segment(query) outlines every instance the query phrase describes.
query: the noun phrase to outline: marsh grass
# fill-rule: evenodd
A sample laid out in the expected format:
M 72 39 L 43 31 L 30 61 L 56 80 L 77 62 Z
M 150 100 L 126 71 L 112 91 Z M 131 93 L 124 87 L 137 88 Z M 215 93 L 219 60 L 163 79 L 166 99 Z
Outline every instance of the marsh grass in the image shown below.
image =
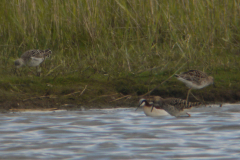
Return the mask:
M 43 83 L 59 84 L 67 81 L 66 85 L 89 82 L 97 80 L 106 84 L 116 82 L 113 86 L 119 85 L 116 90 L 127 94 L 134 92 L 141 94 L 153 88 L 152 84 L 162 82 L 182 66 L 182 71 L 189 69 L 197 69 L 205 71 L 217 77 L 219 72 L 224 73 L 218 80 L 223 80 L 226 84 L 234 80 L 230 79 L 228 74 L 238 72 L 240 67 L 240 51 L 239 47 L 240 33 L 239 25 L 240 21 L 240 0 L 227 0 L 223 1 L 205 0 L 200 1 L 190 0 L 151 0 L 147 1 L 139 0 L 109 0 L 105 1 L 93 0 L 73 0 L 69 1 L 61 0 L 37 0 L 33 1 L 27 0 L 10 1 L 2 0 L 0 7 L 0 15 L 1 19 L 0 28 L 0 64 L 1 62 L 0 73 L 4 82 L 14 84 L 26 84 L 29 80 L 37 86 L 34 90 L 45 91 L 45 87 L 41 87 Z M 22 69 L 23 76 L 19 77 L 13 74 L 14 62 L 25 50 L 34 49 L 45 49 L 50 48 L 53 52 L 51 59 L 47 60 L 42 64 L 43 76 L 39 79 L 30 74 L 28 69 Z M 126 87 L 128 80 L 119 81 L 122 79 L 135 79 L 132 87 Z M 17 92 L 17 88 L 8 87 Z M 143 87 L 138 86 L 144 83 Z M 25 89 L 24 93 L 29 92 Z

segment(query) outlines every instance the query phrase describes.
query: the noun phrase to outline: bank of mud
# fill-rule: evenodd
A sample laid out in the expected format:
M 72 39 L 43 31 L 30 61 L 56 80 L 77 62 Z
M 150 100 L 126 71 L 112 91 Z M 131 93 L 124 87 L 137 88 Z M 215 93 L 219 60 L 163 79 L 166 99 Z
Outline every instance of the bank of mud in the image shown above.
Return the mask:
M 40 110 L 54 110 L 58 109 L 71 110 L 78 110 L 98 108 L 132 107 L 136 107 L 140 98 L 151 98 L 151 96 L 157 95 L 164 98 L 173 97 L 186 99 L 188 88 L 181 82 L 175 78 L 171 78 L 172 73 L 168 73 L 157 76 L 146 75 L 140 76 L 127 76 L 123 78 L 110 78 L 103 75 L 97 75 L 90 78 L 79 77 L 79 75 L 52 77 L 30 77 L 26 76 L 18 77 L 14 76 L 4 77 L 0 82 L 0 110 L 3 112 L 14 111 L 27 109 Z M 199 90 L 192 90 L 192 92 L 199 100 L 204 100 L 206 104 L 236 103 L 240 101 L 240 86 L 239 77 L 237 73 L 232 74 L 227 72 L 223 72 L 213 75 L 215 79 L 214 81 L 216 86 L 211 85 Z M 190 101 L 197 101 L 194 97 L 190 95 Z
M 114 92 L 102 95 L 92 95 L 86 92 L 81 95 L 74 95 L 64 96 L 48 95 L 36 95 L 32 96 L 28 94 L 29 95 L 15 95 L 6 99 L 2 99 L 0 105 L 0 110 L 3 112 L 14 112 L 30 110 L 43 110 L 41 111 L 50 110 L 77 110 L 100 109 L 107 108 L 130 107 L 137 107 L 139 99 L 143 97 L 149 99 L 151 99 L 153 95 L 158 95 L 165 98 L 170 97 L 175 97 L 184 99 L 186 98 L 187 88 L 183 89 L 174 89 L 170 87 L 170 88 L 164 90 L 162 89 L 155 89 L 151 95 L 123 94 L 124 93 Z M 217 89 L 211 87 L 201 90 L 194 90 L 193 94 L 200 99 L 205 101 L 206 104 L 236 103 L 240 101 L 240 91 L 236 90 L 237 89 L 231 90 L 227 89 L 225 90 L 221 89 Z M 190 101 L 198 101 L 194 97 L 190 96 Z

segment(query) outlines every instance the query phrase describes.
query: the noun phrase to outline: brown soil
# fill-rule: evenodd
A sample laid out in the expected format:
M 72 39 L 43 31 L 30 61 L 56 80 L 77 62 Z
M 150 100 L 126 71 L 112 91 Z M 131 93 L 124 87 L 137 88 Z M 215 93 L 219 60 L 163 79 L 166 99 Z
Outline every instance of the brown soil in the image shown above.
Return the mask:
M 0 108 L 1 112 L 9 112 L 33 110 L 56 110 L 60 109 L 67 110 L 80 110 L 108 108 L 127 107 L 137 107 L 138 101 L 142 96 L 124 95 L 120 93 L 116 93 L 114 94 L 106 95 L 95 97 L 91 97 L 88 94 L 88 98 L 84 100 L 85 97 L 80 97 L 74 96 L 65 98 L 64 96 L 60 97 L 51 96 L 27 97 L 19 99 L 19 98 L 12 99 L 11 101 L 7 100 L 0 103 Z M 205 102 L 209 104 L 219 104 L 227 102 L 232 103 L 237 103 L 240 99 L 240 91 L 226 90 L 219 90 L 212 88 L 201 90 L 194 90 L 193 93 L 196 97 L 200 99 L 204 99 Z M 180 98 L 185 99 L 187 91 L 187 89 L 182 90 L 167 90 L 163 91 L 157 90 L 153 91 L 154 95 L 158 95 L 164 97 L 164 98 L 169 97 L 176 97 Z M 191 95 L 189 101 L 197 101 Z M 144 96 L 145 98 L 149 98 L 149 96 Z

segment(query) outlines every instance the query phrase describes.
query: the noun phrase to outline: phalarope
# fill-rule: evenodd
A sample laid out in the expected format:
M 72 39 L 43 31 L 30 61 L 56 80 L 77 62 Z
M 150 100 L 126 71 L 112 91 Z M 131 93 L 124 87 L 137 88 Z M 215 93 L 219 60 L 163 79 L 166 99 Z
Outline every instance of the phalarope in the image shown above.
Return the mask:
M 143 110 L 146 116 L 150 116 L 154 117 L 159 116 L 169 115 L 165 110 L 160 108 L 161 107 L 157 107 L 157 106 L 152 108 L 152 104 L 151 104 L 145 99 L 143 98 L 139 100 L 139 105 L 136 110 L 140 107 L 143 107 Z

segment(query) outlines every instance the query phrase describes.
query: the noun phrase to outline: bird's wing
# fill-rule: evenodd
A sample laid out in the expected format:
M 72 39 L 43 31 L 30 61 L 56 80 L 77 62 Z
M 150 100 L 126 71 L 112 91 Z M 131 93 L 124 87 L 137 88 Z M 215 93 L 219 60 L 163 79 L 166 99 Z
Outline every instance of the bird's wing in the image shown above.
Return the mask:
M 43 56 L 44 51 L 43 53 L 42 50 L 38 50 L 32 49 L 34 50 L 29 50 L 25 52 L 21 55 L 21 59 L 22 58 L 28 59 L 32 57 L 38 58 L 42 58 Z
M 206 78 L 208 77 L 206 73 L 196 70 L 189 70 L 189 71 L 181 73 L 182 74 L 176 75 L 186 80 L 191 81 L 198 83 L 200 83 L 200 81 L 202 78 Z

